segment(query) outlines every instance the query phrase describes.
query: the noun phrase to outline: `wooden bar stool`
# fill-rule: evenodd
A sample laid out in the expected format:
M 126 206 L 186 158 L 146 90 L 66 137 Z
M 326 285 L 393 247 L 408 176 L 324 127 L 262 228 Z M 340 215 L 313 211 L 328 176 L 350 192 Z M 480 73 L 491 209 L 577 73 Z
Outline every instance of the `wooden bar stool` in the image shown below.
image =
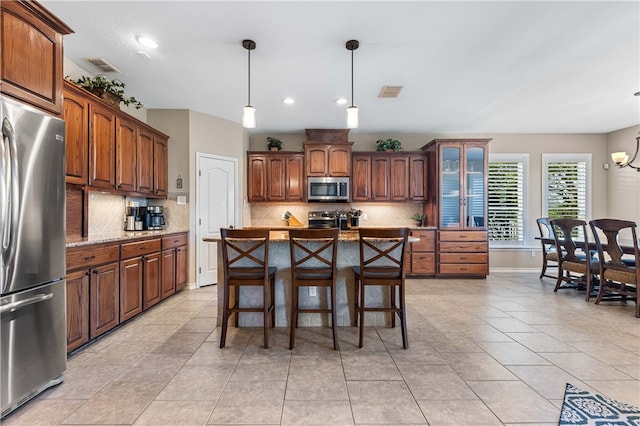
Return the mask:
M 231 314 L 236 313 L 236 323 L 238 323 L 240 312 L 262 312 L 264 320 L 264 347 L 269 348 L 268 335 L 269 318 L 271 315 L 271 327 L 275 326 L 274 294 L 275 286 L 275 275 L 277 268 L 268 266 L 269 230 L 258 230 L 228 229 L 222 228 L 221 235 L 224 273 L 223 294 L 223 309 L 222 326 L 220 342 L 220 349 L 225 347 L 228 322 Z M 240 307 L 240 290 L 242 286 L 263 287 L 263 305 L 256 307 Z M 230 287 L 234 287 L 234 304 L 230 305 Z
M 364 327 L 365 312 L 391 312 L 391 325 L 395 328 L 395 315 L 399 316 L 404 350 L 409 348 L 406 324 L 405 281 L 405 253 L 409 232 L 409 228 L 379 228 L 375 229 L 359 228 L 359 237 L 360 261 L 359 266 L 352 266 L 355 280 L 355 304 L 356 326 L 359 320 L 359 347 L 363 347 Z M 381 306 L 369 307 L 365 306 L 365 286 L 385 286 L 389 288 L 389 302 L 387 307 L 383 301 Z M 399 302 L 395 300 L 398 292 Z
M 337 333 L 336 281 L 337 271 L 337 251 L 339 230 L 336 228 L 324 229 L 289 230 L 289 237 L 291 260 L 291 304 L 290 337 L 289 349 L 293 349 L 295 340 L 295 330 L 298 324 L 298 313 L 330 313 L 333 336 L 333 345 L 335 350 L 339 350 L 339 345 Z M 299 303 L 299 287 L 325 287 L 329 289 L 330 295 L 330 302 L 328 308 L 300 308 Z

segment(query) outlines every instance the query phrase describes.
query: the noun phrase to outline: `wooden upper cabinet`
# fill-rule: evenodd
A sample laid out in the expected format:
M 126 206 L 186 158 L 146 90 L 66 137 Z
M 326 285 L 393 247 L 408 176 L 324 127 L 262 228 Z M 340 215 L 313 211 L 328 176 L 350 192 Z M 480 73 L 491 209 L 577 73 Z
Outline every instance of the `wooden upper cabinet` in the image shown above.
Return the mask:
M 351 194 L 352 201 L 369 201 L 371 198 L 371 156 L 366 154 L 364 155 L 354 154 L 352 158 Z
M 305 197 L 304 172 L 304 156 L 301 154 L 295 154 L 286 156 L 286 172 L 285 187 L 286 199 L 289 201 L 303 201 Z
M 73 33 L 70 28 L 37 2 L 29 1 L 1 1 L 0 6 L 0 38 L 2 46 L 0 50 L 0 77 L 2 81 L 0 91 L 10 96 L 56 115 L 61 115 L 63 96 L 63 35 Z
M 137 134 L 137 142 L 136 146 L 137 152 L 137 191 L 144 194 L 153 194 L 153 175 L 154 157 L 153 153 L 154 143 L 153 134 L 145 128 L 139 126 Z
M 153 169 L 154 179 L 154 195 L 157 197 L 166 197 L 168 190 L 168 142 L 167 138 L 158 135 L 154 135 L 154 165 Z
M 265 156 L 263 155 L 248 154 L 248 178 L 247 186 L 248 194 L 247 194 L 249 202 L 256 202 L 267 201 L 266 177 L 267 175 L 267 161 Z
M 264 152 L 264 153 L 249 152 L 247 156 L 248 169 L 247 180 L 248 201 L 253 202 L 282 201 L 304 201 L 304 155 L 300 153 Z
M 117 117 L 116 120 L 116 179 L 116 189 L 124 191 L 136 191 L 137 187 L 136 183 L 137 179 L 137 163 L 136 159 L 137 155 L 137 130 L 135 124 L 131 121 Z
M 349 177 L 351 173 L 351 143 L 337 144 L 330 144 L 314 143 L 306 142 L 305 148 L 306 176 L 320 176 Z
M 413 155 L 408 157 L 409 165 L 409 199 L 413 201 L 427 201 L 427 157 L 423 155 Z
M 77 92 L 74 85 L 67 83 L 65 85 L 63 108 L 63 118 L 65 122 L 66 171 L 66 182 L 83 185 L 88 184 L 88 156 L 89 144 L 88 142 L 89 132 L 88 128 L 89 104 L 86 98 Z
M 390 162 L 388 157 L 373 156 L 371 162 L 372 176 L 371 180 L 372 184 L 372 200 L 377 201 L 388 201 L 390 198 L 389 186 L 390 172 Z
M 102 188 L 115 188 L 115 149 L 116 117 L 114 112 L 110 109 L 97 104 L 91 103 L 89 107 L 90 114 L 89 143 L 89 151 L 90 155 L 89 168 L 89 185 Z
M 405 155 L 400 157 L 390 157 L 390 181 L 389 185 L 390 191 L 390 201 L 407 201 L 409 198 L 409 188 L 410 184 L 409 177 L 409 159 Z

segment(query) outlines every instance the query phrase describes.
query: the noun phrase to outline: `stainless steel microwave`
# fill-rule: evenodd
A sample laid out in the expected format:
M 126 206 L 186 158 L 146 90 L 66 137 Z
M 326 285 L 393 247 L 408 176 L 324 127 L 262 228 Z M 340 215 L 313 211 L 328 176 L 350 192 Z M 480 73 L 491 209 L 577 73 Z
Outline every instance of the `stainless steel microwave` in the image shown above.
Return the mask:
M 345 202 L 349 201 L 349 177 L 308 177 L 307 180 L 308 186 L 307 197 L 308 201 L 325 202 Z

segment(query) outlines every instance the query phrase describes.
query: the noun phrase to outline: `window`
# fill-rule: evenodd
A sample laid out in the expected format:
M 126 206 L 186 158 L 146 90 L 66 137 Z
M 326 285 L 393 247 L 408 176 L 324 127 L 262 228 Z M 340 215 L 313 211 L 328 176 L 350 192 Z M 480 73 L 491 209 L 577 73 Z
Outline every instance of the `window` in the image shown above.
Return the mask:
M 489 241 L 492 242 L 492 247 L 499 246 L 525 245 L 525 209 L 526 177 L 528 173 L 529 154 L 490 154 L 488 172 L 488 227 Z
M 562 217 L 567 217 L 585 220 L 590 216 L 590 202 L 591 154 L 542 154 L 542 177 L 543 181 L 542 198 L 543 215 L 553 218 Z

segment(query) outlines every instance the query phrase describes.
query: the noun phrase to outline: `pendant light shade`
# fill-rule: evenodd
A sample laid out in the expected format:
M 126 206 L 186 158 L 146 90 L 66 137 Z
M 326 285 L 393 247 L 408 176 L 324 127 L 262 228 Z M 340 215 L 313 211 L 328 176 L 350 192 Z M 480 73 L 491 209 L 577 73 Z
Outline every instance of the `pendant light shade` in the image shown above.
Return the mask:
M 346 42 L 346 46 L 347 50 L 351 51 L 351 105 L 347 109 L 347 128 L 351 129 L 358 128 L 359 124 L 358 109 L 354 104 L 354 89 L 353 54 L 354 50 L 358 49 L 359 45 L 358 40 L 350 40 Z
M 248 100 L 247 105 L 243 109 L 242 122 L 243 128 L 256 128 L 256 110 L 251 104 L 250 98 L 251 80 L 250 53 L 256 48 L 256 43 L 252 40 L 246 39 L 242 41 L 242 45 L 248 52 Z

